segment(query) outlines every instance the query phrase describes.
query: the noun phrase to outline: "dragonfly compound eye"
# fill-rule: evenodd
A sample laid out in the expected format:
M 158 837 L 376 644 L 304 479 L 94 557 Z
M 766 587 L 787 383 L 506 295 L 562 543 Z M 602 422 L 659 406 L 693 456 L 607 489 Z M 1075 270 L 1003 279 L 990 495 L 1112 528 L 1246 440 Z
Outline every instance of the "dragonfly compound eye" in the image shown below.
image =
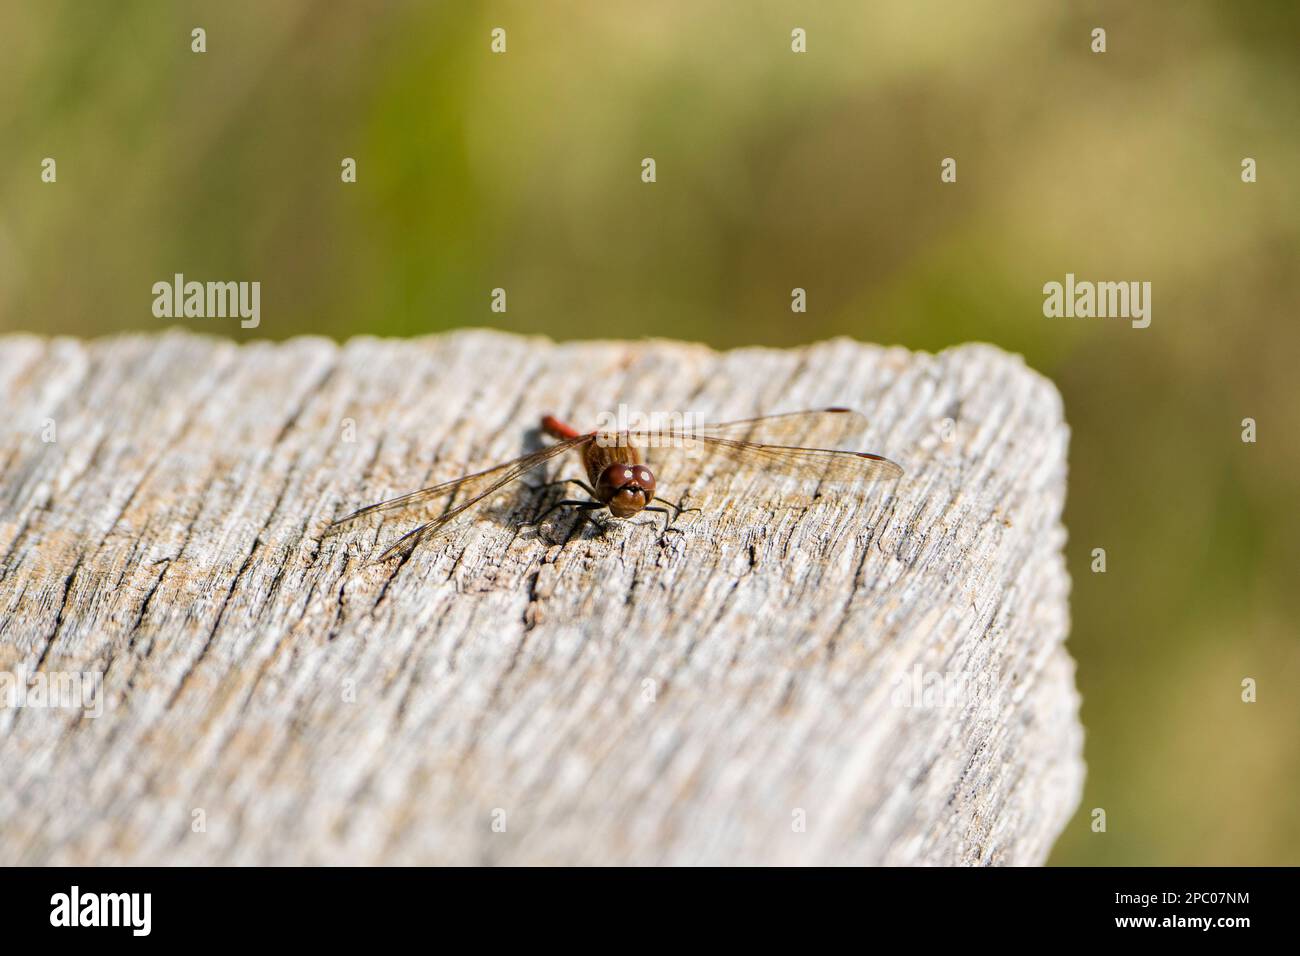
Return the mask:
M 644 465 L 628 463 L 617 463 L 607 466 L 601 474 L 595 488 L 597 498 L 606 503 L 613 515 L 623 517 L 633 515 L 649 504 L 654 495 L 655 480 L 652 472 Z
M 650 469 L 643 465 L 616 463 L 605 468 L 598 481 L 598 486 L 603 486 L 613 491 L 629 488 L 640 489 L 653 493 L 655 485 L 655 479 Z

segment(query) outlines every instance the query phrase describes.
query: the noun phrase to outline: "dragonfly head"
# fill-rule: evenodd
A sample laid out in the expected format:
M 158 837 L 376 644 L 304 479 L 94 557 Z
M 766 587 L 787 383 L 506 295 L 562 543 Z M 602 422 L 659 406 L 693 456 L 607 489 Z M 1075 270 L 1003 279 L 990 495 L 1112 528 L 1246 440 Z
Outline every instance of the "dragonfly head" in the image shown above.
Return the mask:
M 652 471 L 643 464 L 630 464 L 616 463 L 605 467 L 596 484 L 597 498 L 607 505 L 612 515 L 622 518 L 632 516 L 648 505 L 654 496 L 656 484 Z

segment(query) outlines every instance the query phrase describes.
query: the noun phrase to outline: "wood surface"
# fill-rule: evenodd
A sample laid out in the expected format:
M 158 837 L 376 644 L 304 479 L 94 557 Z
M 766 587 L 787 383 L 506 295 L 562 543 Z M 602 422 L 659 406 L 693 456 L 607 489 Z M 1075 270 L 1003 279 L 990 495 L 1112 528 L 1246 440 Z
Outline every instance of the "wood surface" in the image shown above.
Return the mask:
M 15 336 L 0 339 L 0 391 L 6 412 L 0 454 L 0 673 L 13 688 L 100 674 L 100 701 L 0 703 L 0 864 L 218 863 L 709 864 L 1040 864 L 1076 808 L 1084 774 L 1062 548 L 1068 436 L 1060 396 L 1049 381 L 991 345 L 964 345 L 935 356 L 839 340 L 799 349 L 724 351 L 665 341 L 571 343 L 471 330 L 415 340 L 298 340 L 244 345 L 180 332 L 85 341 Z M 583 427 L 622 403 L 643 411 L 689 411 L 715 421 L 836 404 L 863 410 L 870 425 L 842 446 L 885 454 L 907 469 L 903 479 L 837 495 L 749 470 L 679 486 L 669 464 L 656 468 L 662 495 L 703 509 L 678 516 L 668 534 L 647 517 L 599 528 L 558 512 L 538 527 L 523 526 L 557 495 L 516 485 L 445 537 L 396 562 L 368 563 L 429 513 L 388 515 L 324 536 L 329 521 L 371 502 L 508 459 L 538 446 L 537 418 L 550 411 Z M 551 465 L 546 478 L 582 474 L 570 460 Z

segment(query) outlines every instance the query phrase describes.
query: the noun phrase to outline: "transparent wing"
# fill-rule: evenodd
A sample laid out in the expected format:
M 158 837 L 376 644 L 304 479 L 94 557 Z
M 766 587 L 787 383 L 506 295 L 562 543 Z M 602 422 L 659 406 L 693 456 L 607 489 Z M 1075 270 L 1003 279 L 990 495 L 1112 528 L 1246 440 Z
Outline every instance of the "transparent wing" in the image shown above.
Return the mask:
M 655 432 L 601 433 L 595 440 L 645 448 L 653 458 L 669 461 L 673 467 L 683 469 L 677 474 L 660 476 L 661 480 L 690 481 L 689 474 L 695 470 L 686 463 L 721 460 L 773 473 L 833 483 L 851 484 L 899 478 L 904 472 L 896 462 L 872 453 L 815 447 L 814 442 L 835 442 L 865 429 L 866 417 L 846 408 L 829 408 L 768 416 L 683 430 Z
M 699 434 L 738 438 L 759 443 L 789 446 L 815 444 L 825 441 L 830 441 L 864 431 L 869 423 L 863 414 L 848 408 L 834 407 L 757 417 L 724 423 L 702 425 L 689 431 Z
M 758 417 L 729 422 L 697 425 L 686 428 L 661 428 L 656 430 L 600 433 L 596 440 L 608 443 L 633 444 L 640 447 L 671 446 L 690 439 L 705 436 L 741 439 L 758 444 L 818 448 L 839 443 L 865 431 L 868 423 L 862 414 L 846 408 L 827 408 Z
M 694 437 L 710 457 L 779 474 L 834 483 L 861 483 L 899 478 L 904 472 L 897 463 L 873 453 L 767 444 L 700 434 Z M 663 449 L 671 453 L 675 449 Z
M 368 506 L 335 521 L 327 529 L 327 534 L 352 521 L 373 514 L 395 511 L 459 494 L 468 495 L 466 500 L 437 518 L 418 527 L 401 538 L 379 557 L 380 563 L 399 554 L 408 554 L 418 545 L 447 530 L 458 517 L 543 463 L 590 440 L 590 436 L 579 436 L 546 447 L 486 470 Z

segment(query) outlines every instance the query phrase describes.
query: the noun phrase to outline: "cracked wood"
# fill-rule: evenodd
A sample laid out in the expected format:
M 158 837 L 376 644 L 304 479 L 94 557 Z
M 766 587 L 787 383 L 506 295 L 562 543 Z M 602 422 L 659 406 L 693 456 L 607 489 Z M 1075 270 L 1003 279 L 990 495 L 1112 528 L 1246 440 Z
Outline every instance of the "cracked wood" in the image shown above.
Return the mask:
M 932 356 L 838 340 L 801 349 L 725 351 L 669 342 L 567 344 L 473 331 L 407 341 L 302 339 L 242 346 L 179 332 L 84 342 L 13 335 L 0 341 L 0 389 L 8 415 L 0 451 L 0 674 L 28 684 L 62 674 L 102 675 L 102 716 L 60 706 L 0 706 L 0 863 L 1040 863 L 1078 804 L 1083 772 L 1073 665 L 1063 646 L 1069 622 L 1061 520 L 1068 435 L 1057 390 L 1016 358 L 978 344 Z M 561 514 L 526 528 L 548 498 L 519 484 L 408 560 L 366 564 L 422 516 L 395 514 L 323 537 L 325 525 L 356 507 L 513 457 L 535 443 L 538 416 L 552 411 L 581 426 L 622 402 L 647 410 L 692 410 L 716 421 L 825 405 L 853 405 L 871 420 L 854 446 L 899 460 L 908 474 L 855 496 L 766 496 L 764 475 L 732 474 L 691 496 L 704 510 L 680 516 L 667 536 L 654 521 L 613 524 L 605 533 Z M 578 474 L 576 462 L 561 462 L 548 475 Z

